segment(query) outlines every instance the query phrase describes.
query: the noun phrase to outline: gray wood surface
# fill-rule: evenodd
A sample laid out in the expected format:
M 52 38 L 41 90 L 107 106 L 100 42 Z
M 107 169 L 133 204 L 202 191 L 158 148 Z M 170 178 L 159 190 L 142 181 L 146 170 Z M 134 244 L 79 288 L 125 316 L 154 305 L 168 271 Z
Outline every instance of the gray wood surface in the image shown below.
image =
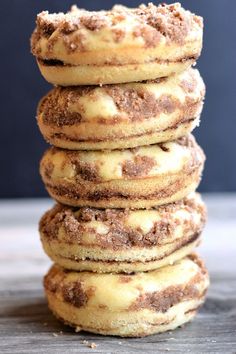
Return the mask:
M 175 331 L 139 339 L 125 339 L 101 336 L 84 333 L 75 333 L 69 328 L 58 322 L 51 314 L 47 307 L 42 288 L 42 278 L 51 263 L 42 251 L 37 231 L 37 223 L 39 218 L 52 202 L 48 200 L 32 200 L 4 201 L 0 202 L 0 353 L 110 353 L 236 353 L 236 195 L 209 195 L 205 197 L 209 210 L 209 221 L 204 233 L 204 241 L 199 250 L 206 262 L 211 276 L 211 285 L 206 302 L 195 321 Z M 95 343 L 96 347 L 91 349 L 92 343 Z

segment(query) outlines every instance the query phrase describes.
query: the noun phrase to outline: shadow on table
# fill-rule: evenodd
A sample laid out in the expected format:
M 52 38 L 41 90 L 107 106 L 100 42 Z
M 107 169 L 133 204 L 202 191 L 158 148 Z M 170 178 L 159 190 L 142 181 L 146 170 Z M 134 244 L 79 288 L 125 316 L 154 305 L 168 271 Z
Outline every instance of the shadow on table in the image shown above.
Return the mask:
M 48 332 L 59 333 L 61 332 L 74 333 L 74 330 L 64 325 L 55 318 L 49 309 L 45 298 L 41 297 L 33 300 L 25 299 L 25 303 L 21 300 L 20 305 L 15 305 L 5 310 L 3 316 L 13 320 L 16 325 L 21 325 L 22 327 L 26 327 L 30 328 L 31 333 L 35 331 L 36 333 L 43 332 Z

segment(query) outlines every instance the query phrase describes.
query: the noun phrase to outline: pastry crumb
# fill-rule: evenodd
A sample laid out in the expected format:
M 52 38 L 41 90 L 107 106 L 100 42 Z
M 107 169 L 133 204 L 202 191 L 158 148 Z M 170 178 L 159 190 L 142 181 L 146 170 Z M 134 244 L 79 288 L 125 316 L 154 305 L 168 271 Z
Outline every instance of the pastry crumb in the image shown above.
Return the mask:
M 96 343 L 92 342 L 90 345 L 91 348 L 94 349 L 97 347 Z
M 90 348 L 95 349 L 97 346 L 97 344 L 93 342 L 89 343 L 87 340 L 83 340 L 82 339 L 81 344 L 83 344 Z

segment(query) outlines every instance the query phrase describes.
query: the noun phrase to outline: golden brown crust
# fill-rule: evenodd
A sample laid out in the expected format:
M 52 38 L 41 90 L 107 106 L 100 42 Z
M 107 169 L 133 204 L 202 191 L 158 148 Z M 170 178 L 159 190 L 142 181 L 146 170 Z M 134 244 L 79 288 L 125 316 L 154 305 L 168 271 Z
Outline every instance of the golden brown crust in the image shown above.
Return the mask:
M 126 122 L 131 121 L 137 122 L 146 120 L 150 118 L 156 117 L 162 113 L 167 115 L 172 113 L 177 109 L 182 108 L 184 112 L 183 117 L 188 113 L 187 120 L 197 115 L 193 106 L 193 113 L 191 109 L 193 105 L 202 102 L 205 92 L 205 87 L 198 71 L 191 68 L 186 72 L 169 78 L 165 78 L 139 83 L 116 85 L 104 85 L 103 87 L 91 86 L 67 87 L 56 87 L 47 94 L 40 102 L 38 108 L 37 115 L 43 115 L 42 120 L 44 124 L 62 127 L 90 121 L 105 125 L 116 124 L 122 121 Z M 87 112 L 90 105 L 99 104 L 101 99 L 103 99 L 102 103 L 108 107 L 105 113 L 109 112 L 109 104 L 113 103 L 113 105 L 117 110 L 114 115 L 112 110 L 110 115 L 103 116 L 102 112 L 97 112 L 97 115 L 92 117 Z M 164 90 L 164 94 L 158 92 Z M 88 101 L 84 102 L 85 97 Z M 183 107 L 181 101 L 183 101 Z
M 136 183 L 132 183 L 132 188 L 129 192 L 127 189 L 123 192 L 121 192 L 121 188 L 127 185 L 130 189 L 130 184 L 121 184 L 120 180 L 111 190 L 110 184 L 105 184 L 101 190 L 93 189 L 89 188 L 85 190 L 80 190 L 73 185 L 63 184 L 57 185 L 45 182 L 45 186 L 50 196 L 56 201 L 60 203 L 72 206 L 89 206 L 99 208 L 126 208 L 149 208 L 177 201 L 183 198 L 190 193 L 196 190 L 200 182 L 203 167 L 200 167 L 187 175 L 183 173 L 179 176 L 169 176 L 162 190 L 158 188 L 158 182 L 154 180 L 148 182 L 140 180 Z
M 168 265 L 173 264 L 177 261 L 187 256 L 195 250 L 199 245 L 201 241 L 201 234 L 189 234 L 184 237 L 178 239 L 161 246 L 145 247 L 135 247 L 125 250 L 118 251 L 102 250 L 97 247 L 94 248 L 81 246 L 76 247 L 73 245 L 69 245 L 62 242 L 60 244 L 55 242 L 46 242 L 42 237 L 43 246 L 45 253 L 57 264 L 66 269 L 77 271 L 85 271 L 99 273 L 110 273 L 114 274 L 119 273 L 123 273 L 130 274 L 138 272 L 143 272 L 155 270 Z M 75 249 L 78 249 L 78 256 L 76 252 L 72 254 L 71 250 Z M 116 260 L 108 260 L 112 258 Z
M 73 243 L 89 246 L 100 246 L 104 251 L 108 249 L 119 250 L 134 247 L 149 247 L 166 244 L 172 237 L 175 231 L 182 222 L 184 229 L 183 234 L 185 235 L 190 232 L 197 234 L 201 233 L 206 220 L 206 209 L 198 194 L 193 194 L 177 202 L 142 211 L 127 209 L 98 209 L 86 207 L 82 208 L 73 208 L 63 205 L 57 204 L 45 214 L 40 220 L 39 231 L 47 241 L 57 240 L 59 236 L 59 231 L 62 236 L 62 228 L 64 231 L 64 237 L 60 236 L 61 241 L 64 239 L 68 244 Z M 88 240 L 88 236 L 82 236 L 89 233 L 94 236 L 90 244 Z
M 32 53 L 39 58 L 41 53 L 38 43 L 42 37 L 48 40 L 46 59 L 52 59 L 49 53 L 52 53 L 58 38 L 63 37 L 64 44 L 68 53 L 80 52 L 84 52 L 89 49 L 86 46 L 86 37 L 87 31 L 98 33 L 105 30 L 110 31 L 113 36 L 113 43 L 118 44 L 125 40 L 126 32 L 132 31 L 133 39 L 141 38 L 144 42 L 144 47 L 156 47 L 164 38 L 167 43 L 173 42 L 180 45 L 184 44 L 186 39 L 191 31 L 201 31 L 203 27 L 202 18 L 184 10 L 178 3 L 170 5 L 163 4 L 158 6 L 150 3 L 147 6 L 143 4 L 136 9 L 129 9 L 123 6 L 114 6 L 112 10 L 108 11 L 91 12 L 79 9 L 75 6 L 72 7 L 71 11 L 66 14 L 61 13 L 57 14 L 50 14 L 45 10 L 37 16 L 36 27 L 31 39 Z M 133 20 L 134 25 L 129 28 L 125 23 L 130 20 Z M 118 28 L 119 24 L 124 24 L 124 28 Z M 76 37 L 71 36 L 76 32 Z
M 136 9 L 129 9 L 122 6 L 115 6 L 111 11 L 90 12 L 73 7 L 72 11 L 66 14 L 50 14 L 45 11 L 37 16 L 36 27 L 31 39 L 32 53 L 37 57 L 39 65 L 46 79 L 56 84 L 69 85 L 128 82 L 134 81 L 131 70 L 124 70 L 120 73 L 113 70 L 113 79 L 111 73 L 107 74 L 103 71 L 104 66 L 119 66 L 136 65 L 145 65 L 143 69 L 139 66 L 139 71 L 141 75 L 137 80 L 153 79 L 170 74 L 167 61 L 173 64 L 177 61 L 182 62 L 194 57 L 193 62 L 200 55 L 202 44 L 202 34 L 203 24 L 201 18 L 185 10 L 178 4 L 154 6 L 151 2 L 148 6 L 142 5 Z M 64 69 L 70 65 L 78 68 L 82 76 L 80 79 L 79 72 L 73 79 L 72 72 Z M 152 68 L 148 73 L 146 66 L 155 61 L 159 61 L 159 65 L 150 76 Z M 54 69 L 61 65 L 63 69 L 51 75 L 50 70 L 45 67 L 51 65 Z M 180 66 L 179 71 L 184 70 L 184 66 Z M 177 72 L 173 65 L 172 73 Z M 98 71 L 94 70 L 98 66 Z M 63 77 L 65 72 L 67 77 Z
M 161 169 L 165 175 L 169 172 L 169 175 L 173 174 L 179 169 L 184 169 L 186 173 L 192 173 L 197 167 L 201 166 L 204 159 L 204 154 L 192 135 L 189 135 L 178 139 L 174 142 L 162 143 L 150 146 L 122 150 L 108 151 L 87 151 L 82 152 L 63 150 L 58 148 L 52 147 L 46 152 L 41 162 L 41 167 L 42 177 L 46 176 L 46 182 L 63 176 L 68 179 L 75 178 L 78 183 L 85 181 L 92 182 L 109 182 L 115 180 L 126 180 L 143 177 L 148 178 L 158 176 Z M 111 166 L 114 166 L 111 172 Z
M 134 82 L 139 82 L 145 80 L 153 80 L 157 78 L 167 77 L 176 74 L 180 73 L 194 65 L 198 56 L 199 55 L 190 55 L 179 56 L 178 58 L 165 60 L 156 58 L 152 60 L 147 60 L 143 63 L 122 64 L 107 64 L 106 62 L 102 64 L 85 65 L 76 65 L 66 64 L 61 61 L 47 60 L 36 59 L 42 75 L 48 82 L 54 85 L 65 86 L 92 85 L 116 84 Z M 140 49 L 140 53 L 136 53 L 139 58 L 142 54 L 144 49 Z M 124 58 L 129 54 L 123 53 Z M 130 53 L 130 57 L 133 58 L 133 53 Z
M 170 129 L 179 136 L 179 134 L 186 135 L 197 123 L 198 117 L 201 112 L 205 90 L 204 84 L 197 70 L 190 69 L 182 74 L 163 79 L 159 79 L 152 82 L 117 85 L 106 85 L 102 87 L 58 87 L 49 92 L 41 101 L 38 107 L 37 118 L 40 129 L 46 140 L 56 146 L 71 149 L 116 148 L 133 146 L 135 140 L 138 147 L 141 137 L 149 137 L 146 144 L 150 144 L 150 134 L 152 139 L 151 143 L 170 140 Z
M 189 278 L 187 282 L 179 285 L 171 285 L 165 286 L 165 282 L 162 281 L 163 291 L 147 291 L 142 284 L 142 281 L 145 281 L 145 273 L 138 273 L 130 275 L 96 274 L 82 272 L 78 276 L 78 280 L 70 281 L 70 272 L 75 280 L 76 278 L 76 273 L 71 271 L 66 270 L 56 265 L 54 265 L 44 279 L 44 286 L 46 290 L 55 294 L 61 292 L 63 300 L 71 304 L 76 307 L 84 307 L 88 304 L 89 300 L 96 296 L 96 292 L 100 285 L 98 282 L 95 286 L 96 280 L 109 278 L 122 286 L 122 284 L 127 284 L 127 286 L 134 286 L 139 290 L 140 294 L 132 295 L 136 300 L 130 302 L 126 310 L 136 311 L 146 308 L 164 313 L 172 306 L 181 301 L 200 296 L 202 292 L 195 286 L 201 281 L 208 276 L 208 273 L 204 263 L 195 253 L 181 260 L 174 265 L 147 273 L 150 281 L 152 276 L 159 278 L 159 273 L 164 274 L 165 270 L 171 274 L 172 270 L 178 269 L 179 272 L 181 263 L 189 263 L 190 267 L 192 262 L 197 267 L 193 276 Z M 90 286 L 90 279 L 92 279 L 94 286 Z M 135 283 L 140 279 L 140 283 Z M 178 284 L 178 280 L 174 281 Z
M 62 203 L 74 206 L 117 207 L 147 207 L 169 203 L 181 199 L 196 188 L 199 182 L 204 161 L 204 154 L 195 141 L 193 137 L 184 137 L 174 142 L 120 151 L 81 152 L 69 151 L 52 148 L 48 150 L 41 161 L 40 171 L 47 189 L 52 197 Z M 54 168 L 50 176 L 48 173 L 49 168 L 53 162 Z
M 164 291 L 160 292 L 148 292 L 141 295 L 136 300 L 130 307 L 131 310 L 137 310 L 141 309 L 146 308 L 164 313 L 171 307 L 182 301 L 186 301 L 193 298 L 198 298 L 202 296 L 202 292 L 200 292 L 196 287 L 196 283 L 202 280 L 202 274 L 198 274 L 192 278 L 190 282 L 186 285 L 171 286 L 167 287 Z
M 190 256 L 183 259 L 171 266 L 164 267 L 155 271 L 130 275 L 98 274 L 83 272 L 68 272 L 57 266 L 53 266 L 45 278 L 44 284 L 50 307 L 56 316 L 68 324 L 75 326 L 77 331 L 84 330 L 96 333 L 126 336 L 138 336 L 161 332 L 169 329 L 173 329 L 192 318 L 198 308 L 203 302 L 209 282 L 207 271 L 201 260 L 196 256 Z M 70 294 L 65 299 L 65 292 Z
M 61 128 L 50 127 L 40 124 L 39 125 L 40 129 L 45 138 L 51 145 L 70 150 L 108 150 L 130 148 L 141 146 L 150 145 L 162 142 L 173 141 L 191 132 L 199 123 L 200 117 L 192 118 L 163 130 L 148 130 L 145 132 L 141 130 L 145 123 L 138 124 L 131 124 L 129 131 L 127 130 L 125 136 L 119 132 L 112 133 L 112 137 L 106 138 L 105 140 L 104 136 L 106 133 L 104 126 L 93 124 L 93 129 L 96 136 L 92 136 L 87 139 L 81 139 L 76 135 L 72 137 L 67 133 L 55 133 L 55 130 L 61 130 Z M 139 134 L 133 134 L 131 128 L 135 126 L 139 130 Z M 114 125 L 111 130 L 119 130 L 119 126 Z M 96 129 L 98 127 L 101 135 L 98 139 L 98 134 Z M 126 122 L 123 126 L 122 130 L 125 131 L 125 129 Z M 197 107 L 201 110 L 202 106 Z M 130 134 L 128 138 L 126 134 Z M 65 127 L 62 128 L 64 131 Z M 90 132 L 92 134 L 91 129 Z
M 41 219 L 39 227 L 43 247 L 48 256 L 55 262 L 65 268 L 79 271 L 108 272 L 116 273 L 121 272 L 130 273 L 140 271 L 146 271 L 158 268 L 174 262 L 192 252 L 199 243 L 201 234 L 206 218 L 206 209 L 199 195 L 194 193 L 181 201 L 147 210 L 113 209 L 75 208 L 57 205 L 46 213 Z

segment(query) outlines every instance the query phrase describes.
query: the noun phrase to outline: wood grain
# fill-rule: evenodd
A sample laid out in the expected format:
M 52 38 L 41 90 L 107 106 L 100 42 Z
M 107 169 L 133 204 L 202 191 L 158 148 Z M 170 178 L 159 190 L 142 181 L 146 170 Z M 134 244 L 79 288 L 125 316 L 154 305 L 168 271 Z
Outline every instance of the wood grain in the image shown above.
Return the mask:
M 211 285 L 206 302 L 195 321 L 175 331 L 140 339 L 124 339 L 94 335 L 83 333 L 76 334 L 69 328 L 58 322 L 51 314 L 47 307 L 42 288 L 42 277 L 50 263 L 42 251 L 37 232 L 37 223 L 39 218 L 52 202 L 48 200 L 8 201 L 0 202 L 0 353 L 18 354 L 23 353 L 142 353 L 236 353 L 236 230 L 236 196 L 218 195 L 212 195 L 205 198 L 209 207 L 209 222 L 204 234 L 204 241 L 200 251 L 206 260 L 211 276 Z M 93 350 L 90 346 L 92 342 L 98 345 Z

